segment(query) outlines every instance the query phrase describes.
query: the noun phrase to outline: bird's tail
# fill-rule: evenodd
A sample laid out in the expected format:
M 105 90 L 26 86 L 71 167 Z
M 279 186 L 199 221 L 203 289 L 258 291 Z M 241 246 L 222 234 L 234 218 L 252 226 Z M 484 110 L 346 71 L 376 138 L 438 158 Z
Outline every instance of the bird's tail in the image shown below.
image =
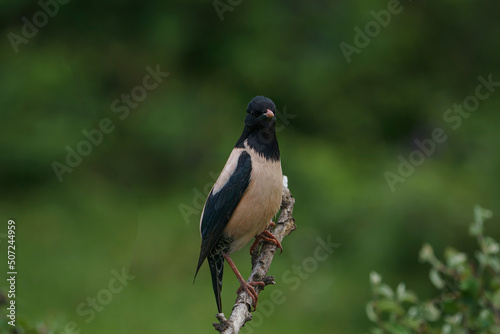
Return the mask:
M 212 281 L 213 288 L 219 313 L 222 313 L 222 307 L 221 296 L 222 284 L 224 264 L 224 259 L 221 253 L 216 254 L 209 254 L 207 257 L 211 273 Z

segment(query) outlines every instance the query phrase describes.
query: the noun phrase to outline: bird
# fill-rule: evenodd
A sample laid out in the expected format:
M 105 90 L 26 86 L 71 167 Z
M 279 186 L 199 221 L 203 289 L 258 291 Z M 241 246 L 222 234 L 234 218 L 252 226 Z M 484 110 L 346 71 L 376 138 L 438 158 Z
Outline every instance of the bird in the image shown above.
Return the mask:
M 272 100 L 263 96 L 255 96 L 247 106 L 243 132 L 237 141 L 223 169 L 208 195 L 200 219 L 201 248 L 195 278 L 206 258 L 210 269 L 213 289 L 215 296 L 218 312 L 222 313 L 221 291 L 225 259 L 241 285 L 238 291 L 245 290 L 251 298 L 255 312 L 257 304 L 258 296 L 253 286 L 265 286 L 263 282 L 246 282 L 229 255 L 241 249 L 255 237 L 255 241 L 250 249 L 251 254 L 258 247 L 260 239 L 273 243 L 283 251 L 281 244 L 267 229 L 269 225 L 274 226 L 272 219 L 280 209 L 283 183 L 283 179 L 279 147 L 275 132 L 276 116 L 276 107 Z

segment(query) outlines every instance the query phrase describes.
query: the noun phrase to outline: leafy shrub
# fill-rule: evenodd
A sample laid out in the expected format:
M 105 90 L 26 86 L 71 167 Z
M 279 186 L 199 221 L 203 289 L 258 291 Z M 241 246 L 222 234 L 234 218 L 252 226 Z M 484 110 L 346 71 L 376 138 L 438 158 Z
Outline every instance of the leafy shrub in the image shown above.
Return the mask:
M 431 282 L 440 292 L 439 296 L 431 300 L 420 301 L 416 294 L 406 289 L 404 284 L 400 282 L 395 291 L 389 286 L 383 283 L 380 275 L 374 271 L 370 275 L 373 294 L 373 300 L 367 304 L 366 311 L 368 318 L 375 323 L 376 327 L 371 329 L 370 333 L 374 334 L 389 333 L 447 333 L 460 334 L 473 333 L 477 334 L 500 333 L 500 259 L 499 255 L 500 247 L 499 243 L 489 236 L 484 236 L 484 220 L 492 217 L 492 212 L 476 205 L 474 212 L 474 219 L 469 230 L 470 235 L 476 238 L 480 249 L 472 257 L 453 248 L 447 248 L 444 253 L 444 262 L 440 261 L 435 255 L 430 244 L 424 244 L 420 252 L 420 261 L 431 264 L 429 276 Z

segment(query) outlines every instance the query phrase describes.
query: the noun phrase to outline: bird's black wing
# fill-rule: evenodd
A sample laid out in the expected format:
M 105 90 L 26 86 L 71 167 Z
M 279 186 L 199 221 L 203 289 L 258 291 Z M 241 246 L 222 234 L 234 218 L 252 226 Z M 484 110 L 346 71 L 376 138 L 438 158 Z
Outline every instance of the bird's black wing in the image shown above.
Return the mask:
M 250 155 L 245 150 L 239 156 L 237 165 L 233 173 L 225 184 L 217 193 L 213 194 L 213 188 L 208 197 L 205 205 L 201 223 L 201 231 L 202 239 L 200 255 L 195 277 L 206 257 L 219 240 L 223 231 L 240 201 L 250 182 L 250 178 L 252 167 Z

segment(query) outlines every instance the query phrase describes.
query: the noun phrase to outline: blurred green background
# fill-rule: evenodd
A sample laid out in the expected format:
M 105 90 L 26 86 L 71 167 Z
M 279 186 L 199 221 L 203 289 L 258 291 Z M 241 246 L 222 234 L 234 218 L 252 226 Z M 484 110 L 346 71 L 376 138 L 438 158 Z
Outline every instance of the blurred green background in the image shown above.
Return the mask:
M 376 269 L 392 287 L 401 281 L 424 298 L 437 295 L 428 282 L 428 266 L 418 263 L 418 252 L 423 241 L 433 244 L 439 254 L 447 244 L 465 250 L 475 249 L 474 240 L 466 235 L 474 203 L 500 213 L 499 148 L 500 86 L 455 130 L 442 118 L 446 111 L 475 93 L 479 75 L 500 82 L 500 3 L 492 1 L 403 1 L 401 13 L 392 15 L 390 23 L 371 38 L 369 44 L 346 59 L 339 45 L 343 42 L 355 46 L 355 26 L 363 30 L 377 12 L 387 9 L 388 1 L 289 1 L 281 3 L 233 1 L 221 19 L 211 1 L 72 1 L 61 5 L 36 34 L 13 47 L 11 32 L 22 38 L 23 18 L 44 24 L 39 2 L 22 0 L 2 2 L 0 57 L 0 193 L 2 268 L 6 268 L 7 219 L 17 222 L 17 313 L 35 324 L 46 320 L 64 327 L 69 322 L 83 333 L 211 333 L 216 307 L 206 264 L 194 284 L 192 280 L 198 258 L 200 201 L 223 166 L 242 129 L 247 104 L 256 94 L 271 97 L 281 112 L 278 135 L 283 169 L 296 200 L 295 215 L 298 229 L 284 241 L 284 254 L 275 258 L 270 271 L 278 282 L 260 295 L 259 304 L 271 299 L 273 290 L 282 290 L 285 301 L 268 311 L 258 309 L 260 321 L 248 326 L 247 333 L 362 333 L 370 327 L 364 308 L 370 297 L 369 272 Z M 431 138 L 434 128 L 443 128 L 448 138 L 392 192 L 383 173 L 397 173 L 400 155 L 406 159 L 417 148 L 413 140 Z M 115 128 L 59 182 L 52 162 L 66 164 L 67 146 L 74 148 L 107 117 Z M 123 94 L 140 93 L 148 67 L 171 73 L 125 116 L 111 106 Z M 289 272 L 314 255 L 318 237 L 328 238 L 341 245 L 296 285 L 285 282 L 299 275 Z M 234 301 L 237 282 L 233 274 L 226 269 L 222 305 L 227 316 Z M 133 277 L 119 294 L 106 294 L 114 270 L 121 272 L 124 267 Z M 245 276 L 250 272 L 249 246 L 232 257 Z M 90 319 L 88 299 L 98 297 L 108 303 Z M 485 232 L 498 238 L 500 228 L 496 217 Z

